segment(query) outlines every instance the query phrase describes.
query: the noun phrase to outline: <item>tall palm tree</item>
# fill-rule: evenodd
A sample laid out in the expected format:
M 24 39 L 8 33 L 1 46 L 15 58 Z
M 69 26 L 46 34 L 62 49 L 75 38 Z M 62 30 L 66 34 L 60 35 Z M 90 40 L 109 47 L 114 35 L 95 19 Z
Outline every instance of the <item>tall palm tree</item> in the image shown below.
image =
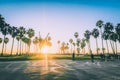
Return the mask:
M 87 41 L 83 38 L 81 42 L 81 48 L 83 53 L 85 54 L 85 50 L 86 42 L 84 41 Z M 84 50 L 84 51 L 83 52 L 83 50 Z
M 38 45 L 39 42 L 38 37 L 36 37 L 33 39 L 33 43 L 35 46 L 35 47 L 34 51 L 35 49 L 34 53 L 38 51 L 38 47 L 37 49 Z
M 65 42 L 62 42 L 61 45 L 61 50 L 64 55 L 65 52 Z
M 86 30 L 84 34 L 84 38 L 85 37 L 88 44 L 89 52 L 91 54 L 92 54 L 91 45 L 90 44 L 90 40 L 91 32 L 88 30 Z
M 77 44 L 76 42 L 77 48 L 77 53 L 81 54 L 80 53 L 80 42 L 81 42 L 80 38 L 77 38 L 77 42 L 76 40 Z
M 74 34 L 75 38 L 78 38 L 79 35 L 78 32 L 75 32 Z
M 92 36 L 96 39 L 96 51 L 98 55 L 98 50 L 99 50 L 98 46 L 98 42 L 97 39 L 99 36 L 99 30 L 95 28 L 94 28 L 92 32 Z
M 116 49 L 116 51 L 114 47 L 114 43 L 112 44 L 112 48 L 114 55 L 116 53 L 117 55 L 117 44 L 116 43 L 118 39 L 118 35 L 116 33 L 112 32 L 111 32 L 109 37 L 110 39 L 111 40 L 115 42 Z
M 1 44 L 3 40 L 2 39 L 1 37 L 0 39 L 0 44 Z
M 114 27 L 113 26 L 112 23 L 108 22 L 104 25 L 104 32 L 103 32 L 104 34 L 103 34 L 103 38 L 106 39 L 107 51 L 109 48 L 108 48 L 108 43 L 107 43 L 107 40 L 109 38 L 110 41 L 111 47 L 113 47 L 112 43 L 111 43 L 111 37 L 110 36 L 114 35 L 112 33 L 113 33 Z M 112 34 L 112 35 L 111 35 Z
M 109 50 L 108 41 L 107 40 L 109 39 L 109 35 L 108 32 L 104 31 L 102 35 L 102 38 L 106 41 L 107 51 L 108 55 L 109 54 Z
M 9 24 L 5 23 L 3 28 L 1 28 L 1 31 L 4 36 L 3 40 L 4 40 L 6 40 L 5 39 L 6 35 L 8 34 Z M 4 45 L 4 41 L 3 41 L 2 49 L 2 51 L 1 55 L 3 55 Z
M 20 36 L 18 35 L 16 35 L 16 38 L 18 42 L 17 43 L 17 56 L 19 53 L 19 46 Z
M 71 54 L 72 52 L 72 51 L 73 39 L 69 39 L 69 43 L 71 44 Z
M 6 53 L 6 45 L 9 41 L 9 40 L 6 36 L 4 40 L 5 45 L 5 49 L 4 53 Z
M 21 46 L 22 38 L 26 33 L 26 31 L 24 27 L 20 27 L 18 28 L 19 32 L 18 36 L 20 36 L 20 55 L 21 53 Z
M 80 43 L 77 43 L 77 39 L 79 35 L 77 31 L 76 33 L 75 31 L 74 36 L 76 39 L 76 44 L 78 44 Z M 79 46 L 77 45 L 77 49 L 79 50 Z
M 75 53 L 75 46 L 76 46 L 75 42 L 71 43 L 73 44 L 74 48 L 73 52 Z
M 60 40 L 57 41 L 59 53 L 60 55 Z
M 118 35 L 118 40 L 120 44 L 120 24 L 119 22 L 115 28 L 115 30 Z
M 14 43 L 14 39 L 17 35 L 18 34 L 18 30 L 16 26 L 15 28 L 14 26 L 10 28 L 8 29 L 10 30 L 8 30 L 13 39 L 12 42 L 11 53 L 10 54 L 12 55 Z
M 102 51 L 104 55 L 104 48 L 102 35 L 103 34 L 102 29 L 103 25 L 104 25 L 102 20 L 98 20 L 96 23 L 96 26 L 100 28 L 101 37 L 102 45 Z
M 1 33 L 1 29 L 4 27 L 5 23 L 4 18 L 0 13 L 0 31 Z
M 29 44 L 30 42 L 29 46 L 29 50 L 30 50 L 31 42 L 31 38 L 35 35 L 35 31 L 34 30 L 30 28 L 27 32 L 28 36 L 30 40 L 28 41 L 30 41 Z M 31 51 L 29 51 L 29 52 L 30 52 Z

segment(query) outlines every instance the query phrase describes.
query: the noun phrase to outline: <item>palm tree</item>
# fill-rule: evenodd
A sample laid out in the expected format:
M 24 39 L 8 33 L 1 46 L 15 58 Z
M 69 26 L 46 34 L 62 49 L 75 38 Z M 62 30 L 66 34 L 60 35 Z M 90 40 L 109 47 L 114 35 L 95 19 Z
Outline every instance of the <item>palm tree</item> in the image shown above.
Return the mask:
M 81 42 L 80 38 L 77 38 L 77 42 L 76 40 L 77 44 L 76 42 L 77 48 L 77 53 L 81 53 L 80 52 L 80 42 Z M 78 54 L 78 55 L 79 55 L 80 54 Z
M 103 34 L 102 29 L 103 25 L 104 25 L 102 20 L 98 20 L 96 24 L 96 26 L 100 28 L 101 37 L 102 45 L 102 51 L 104 55 L 104 48 L 102 35 Z
M 11 53 L 10 54 L 12 55 L 14 43 L 14 39 L 17 35 L 18 34 L 18 30 L 16 26 L 15 28 L 14 26 L 10 28 L 8 29 L 10 30 L 8 30 L 13 39 L 12 42 Z
M 114 27 L 113 27 L 112 23 L 108 22 L 104 25 L 104 31 L 103 38 L 106 40 L 107 50 L 109 50 L 107 40 L 109 38 L 111 40 L 110 35 L 113 31 Z M 113 47 L 113 45 L 112 45 L 110 40 L 111 47 Z M 108 53 L 109 53 L 109 52 L 108 51 Z
M 75 47 L 76 45 L 74 41 L 73 43 L 72 43 L 74 47 L 74 51 L 73 51 L 75 54 Z
M 0 45 L 2 42 L 2 38 L 0 38 Z
M 115 28 L 115 30 L 118 35 L 118 40 L 120 44 L 120 24 L 119 22 Z
M 0 13 L 0 32 L 1 30 L 4 26 L 5 24 L 4 18 Z
M 74 34 L 75 38 L 78 38 L 79 35 L 78 32 L 75 32 Z
M 18 36 L 20 36 L 20 55 L 21 53 L 21 47 L 22 37 L 25 35 L 26 31 L 24 27 L 19 27 L 18 30 L 19 31 Z
M 96 39 L 96 51 L 98 55 L 98 50 L 99 50 L 98 46 L 98 42 L 97 39 L 99 36 L 99 30 L 95 28 L 94 28 L 92 32 L 92 36 Z
M 61 45 L 61 50 L 64 55 L 65 52 L 65 42 L 62 42 Z
M 109 53 L 109 49 L 107 40 L 109 39 L 109 35 L 108 32 L 104 31 L 102 35 L 102 38 L 106 41 L 107 51 L 108 55 Z
M 60 55 L 60 40 L 58 40 L 57 43 L 58 45 L 59 53 Z
M 1 28 L 1 31 L 4 36 L 3 40 L 4 40 L 6 40 L 5 39 L 6 35 L 8 34 L 9 24 L 5 23 L 3 28 Z M 2 49 L 2 51 L 1 55 L 3 55 L 4 45 L 4 41 L 3 41 Z
M 74 36 L 76 39 L 77 42 L 78 35 L 79 36 L 78 32 L 76 32 L 75 31 Z M 78 43 L 77 48 L 79 51 L 79 43 L 76 42 L 76 43 L 77 45 Z
M 6 36 L 4 40 L 5 46 L 5 52 L 3 53 L 6 53 L 6 45 L 9 41 L 9 40 Z
M 89 52 L 91 55 L 92 53 L 92 52 L 90 44 L 90 38 L 91 32 L 88 30 L 86 30 L 84 34 L 84 38 L 85 37 L 88 44 Z
M 116 50 L 115 52 L 114 44 L 115 43 L 111 44 L 112 45 L 112 49 L 114 54 L 116 53 L 117 55 L 117 44 L 116 43 L 118 39 L 118 35 L 116 33 L 112 32 L 111 32 L 109 37 L 110 39 L 111 40 L 115 42 Z
M 71 44 L 71 54 L 72 52 L 72 51 L 73 39 L 69 39 L 69 43 Z
M 81 48 L 83 53 L 85 54 L 85 48 L 86 44 L 85 41 L 87 41 L 83 38 L 81 42 Z M 84 48 L 84 52 L 83 50 Z
M 28 41 L 30 41 L 29 44 L 30 42 L 29 46 L 29 50 L 30 50 L 31 42 L 31 38 L 35 35 L 35 31 L 34 30 L 30 28 L 27 32 L 28 36 L 30 40 Z M 29 52 L 30 52 L 31 51 L 29 51 Z
M 17 45 L 17 55 L 19 52 L 19 46 L 20 36 L 18 35 L 17 34 L 16 38 L 18 42 Z
M 38 37 L 36 37 L 33 39 L 33 43 L 35 46 L 35 48 L 34 51 L 35 49 L 34 53 L 38 51 L 38 50 L 37 46 L 39 42 Z

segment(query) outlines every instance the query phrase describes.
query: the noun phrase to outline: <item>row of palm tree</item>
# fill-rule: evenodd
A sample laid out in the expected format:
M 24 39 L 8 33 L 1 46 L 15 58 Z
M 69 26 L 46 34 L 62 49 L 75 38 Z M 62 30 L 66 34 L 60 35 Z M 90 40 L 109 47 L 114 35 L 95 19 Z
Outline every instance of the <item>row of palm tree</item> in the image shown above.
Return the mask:
M 79 36 L 78 32 L 75 32 L 74 35 L 75 39 L 76 37 L 76 41 L 73 41 L 72 37 L 70 40 L 69 38 L 69 43 L 71 44 L 70 53 L 71 53 L 75 52 L 80 53 L 81 49 L 83 54 L 84 52 L 85 54 L 85 48 L 87 43 L 88 47 L 88 51 L 91 55 L 92 53 L 92 51 L 90 41 L 91 37 L 95 38 L 96 42 L 96 53 L 99 54 L 100 54 L 100 45 L 98 45 L 98 38 L 100 35 L 101 41 L 101 48 L 102 46 L 101 50 L 104 55 L 105 51 L 106 50 L 108 54 L 110 53 L 109 46 L 108 47 L 108 42 L 110 43 L 111 49 L 113 54 L 117 54 L 118 53 L 117 49 L 118 51 L 117 46 L 117 42 L 120 42 L 120 24 L 119 22 L 116 26 L 112 26 L 114 25 L 110 22 L 105 23 L 101 20 L 100 20 L 96 22 L 96 29 L 95 27 L 92 31 L 86 30 L 84 33 L 84 38 L 80 39 Z M 62 46 L 60 48 L 60 41 L 58 41 L 59 47 L 60 49 Z M 106 47 L 105 49 L 104 40 L 106 43 Z M 63 49 L 61 50 L 63 50 L 67 49 L 65 48 Z
M 48 36 L 49 34 L 45 37 L 47 38 L 43 38 L 39 36 L 39 38 L 37 37 L 36 36 L 33 40 L 33 42 L 32 39 L 35 35 L 35 31 L 31 28 L 28 29 L 28 30 L 24 27 L 16 27 L 9 25 L 11 24 L 6 23 L 4 18 L 1 14 L 0 17 L 0 32 L 1 32 L 3 36 L 3 40 L 1 37 L 0 39 L 0 43 L 4 43 L 2 44 L 2 48 L 1 52 L 2 50 L 1 54 L 2 56 L 5 52 L 6 54 L 6 48 L 4 52 L 4 48 L 9 41 L 9 39 L 5 36 L 10 35 L 12 39 L 12 44 L 10 53 L 12 56 L 14 48 L 14 44 L 15 38 L 18 42 L 17 43 L 17 52 L 15 53 L 19 54 L 26 53 L 30 53 L 30 50 L 32 42 L 35 44 L 36 45 L 38 45 L 40 49 L 44 46 L 47 45 L 47 46 L 51 46 L 53 44 L 50 42 L 51 38 L 52 37 Z M 23 51 L 23 47 L 25 50 L 26 51 Z

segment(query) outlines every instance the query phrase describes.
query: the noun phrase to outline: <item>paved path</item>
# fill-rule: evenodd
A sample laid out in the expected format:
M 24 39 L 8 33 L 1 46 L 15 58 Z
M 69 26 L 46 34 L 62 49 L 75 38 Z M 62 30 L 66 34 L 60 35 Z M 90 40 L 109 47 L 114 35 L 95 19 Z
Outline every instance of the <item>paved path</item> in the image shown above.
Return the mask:
M 64 60 L 48 60 L 50 61 L 44 60 L 37 60 L 35 61 L 10 61 L 0 62 L 0 80 L 120 80 L 120 61 L 106 62 L 99 62 L 92 63 L 89 61 L 83 61 L 85 60 L 80 61 Z

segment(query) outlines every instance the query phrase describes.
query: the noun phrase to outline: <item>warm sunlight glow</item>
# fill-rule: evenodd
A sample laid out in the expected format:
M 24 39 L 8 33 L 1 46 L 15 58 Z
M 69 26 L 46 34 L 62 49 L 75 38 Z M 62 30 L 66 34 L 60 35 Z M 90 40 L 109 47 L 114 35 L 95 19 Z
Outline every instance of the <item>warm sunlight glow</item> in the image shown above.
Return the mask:
M 42 53 L 47 54 L 48 54 L 48 47 L 46 46 L 44 46 L 42 50 Z

